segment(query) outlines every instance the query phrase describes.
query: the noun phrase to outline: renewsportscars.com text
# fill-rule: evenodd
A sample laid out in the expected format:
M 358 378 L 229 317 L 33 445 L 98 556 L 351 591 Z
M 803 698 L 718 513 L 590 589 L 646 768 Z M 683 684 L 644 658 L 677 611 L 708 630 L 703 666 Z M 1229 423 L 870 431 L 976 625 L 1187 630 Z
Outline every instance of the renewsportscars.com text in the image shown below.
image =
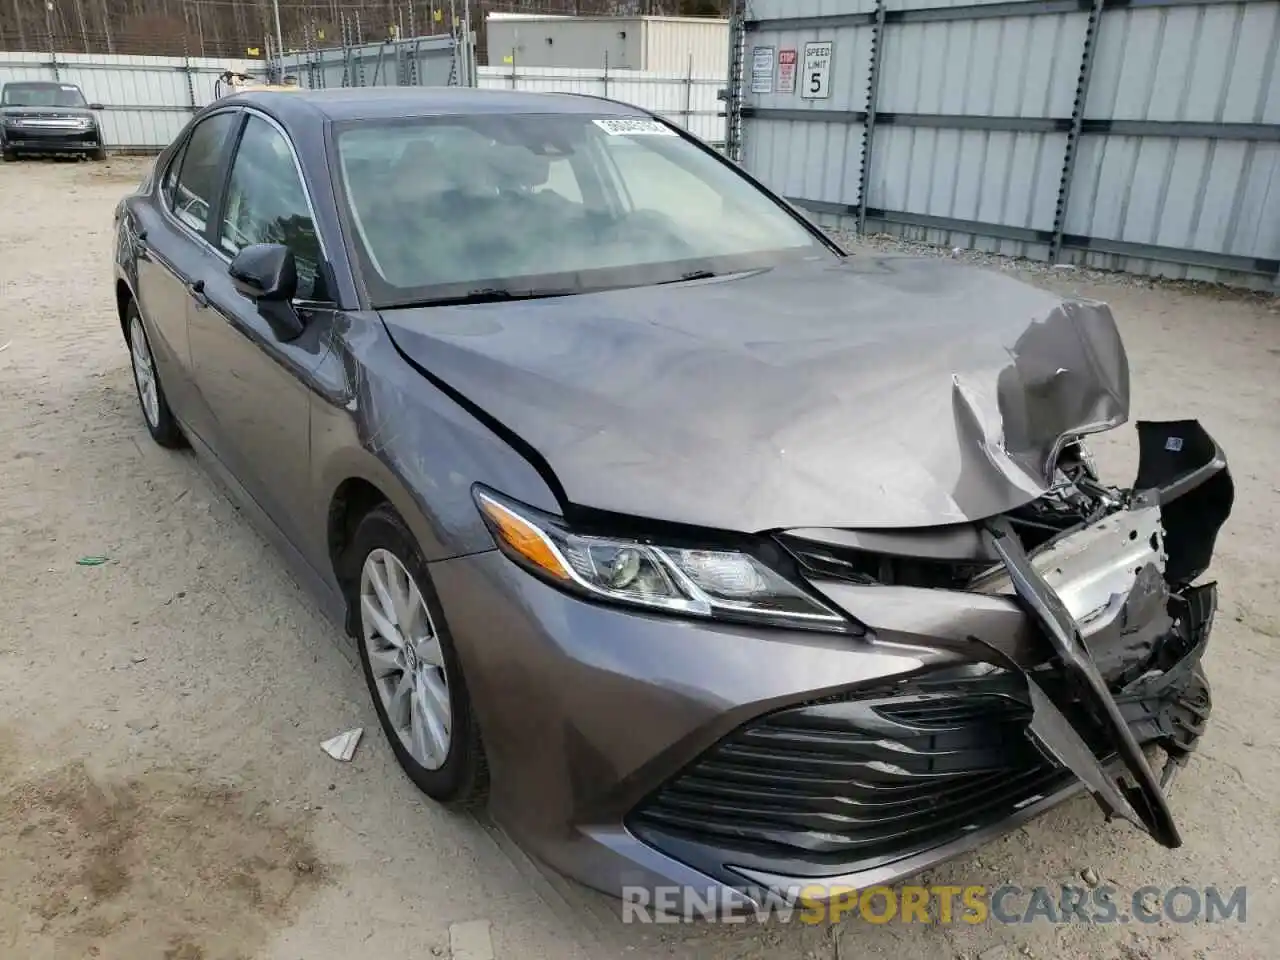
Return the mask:
M 992 887 L 983 885 L 875 886 L 866 888 L 809 886 L 785 890 L 745 889 L 740 892 L 753 902 L 741 901 L 721 889 L 700 890 L 692 887 L 628 888 L 623 889 L 622 916 L 623 923 L 673 923 L 698 920 L 740 923 L 748 919 L 813 924 L 837 923 L 852 916 L 869 923 L 982 924 L 1076 923 L 1097 924 L 1223 922 L 1245 923 L 1247 915 L 1247 889 L 1243 887 L 1142 886 L 1127 892 L 1106 884 L 1091 888 L 1066 885 L 1059 887 L 1005 885 Z

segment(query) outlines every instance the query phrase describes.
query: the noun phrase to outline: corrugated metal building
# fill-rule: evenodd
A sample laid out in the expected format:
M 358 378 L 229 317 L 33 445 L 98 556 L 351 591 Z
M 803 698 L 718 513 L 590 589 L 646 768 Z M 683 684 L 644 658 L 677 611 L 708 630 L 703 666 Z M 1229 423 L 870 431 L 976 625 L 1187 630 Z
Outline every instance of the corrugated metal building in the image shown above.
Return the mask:
M 750 171 L 831 226 L 880 230 L 941 244 L 1111 269 L 1280 289 L 1280 2 L 1270 0 L 752 0 L 735 0 L 727 150 Z
M 690 71 L 699 76 L 727 76 L 729 33 L 727 20 L 684 17 L 588 17 L 490 14 L 486 19 L 488 64 L 536 67 L 608 68 L 684 74 Z

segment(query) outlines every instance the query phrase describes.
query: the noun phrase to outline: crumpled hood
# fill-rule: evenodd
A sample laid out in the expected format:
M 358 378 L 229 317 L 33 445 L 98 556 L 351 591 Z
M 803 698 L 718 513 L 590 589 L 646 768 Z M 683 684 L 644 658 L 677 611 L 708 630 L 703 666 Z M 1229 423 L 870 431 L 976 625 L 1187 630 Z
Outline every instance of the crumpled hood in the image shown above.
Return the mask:
M 1030 501 L 1046 491 L 1055 454 L 1065 436 L 1111 428 L 1127 419 L 1129 390 L 1127 358 L 1109 309 L 1098 302 L 1066 301 L 1010 278 L 943 260 L 857 257 L 845 262 L 806 262 L 728 278 L 528 302 L 390 310 L 382 314 L 395 343 L 416 364 L 457 391 L 530 444 L 549 463 L 571 504 L 642 517 L 747 532 L 787 527 L 918 527 L 982 519 Z

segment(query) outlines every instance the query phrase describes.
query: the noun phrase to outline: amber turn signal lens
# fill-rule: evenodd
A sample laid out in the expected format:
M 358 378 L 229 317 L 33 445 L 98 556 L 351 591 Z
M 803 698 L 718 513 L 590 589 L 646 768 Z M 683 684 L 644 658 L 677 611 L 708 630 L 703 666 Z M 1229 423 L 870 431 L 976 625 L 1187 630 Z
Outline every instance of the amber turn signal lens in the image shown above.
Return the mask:
M 526 560 L 558 579 L 569 580 L 570 574 L 554 549 L 542 533 L 529 523 L 500 504 L 481 494 L 476 497 L 482 509 L 494 528 L 507 546 Z

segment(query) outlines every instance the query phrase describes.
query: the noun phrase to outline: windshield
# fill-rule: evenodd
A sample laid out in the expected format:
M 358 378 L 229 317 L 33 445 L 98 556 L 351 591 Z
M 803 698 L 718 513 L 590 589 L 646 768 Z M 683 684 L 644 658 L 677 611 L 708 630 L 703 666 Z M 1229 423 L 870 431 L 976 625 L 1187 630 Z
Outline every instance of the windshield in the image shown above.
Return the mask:
M 85 99 L 78 87 L 72 84 L 32 83 L 11 83 L 4 86 L 0 101 L 5 106 L 44 107 L 82 107 L 86 105 Z
M 336 144 L 345 201 L 353 228 L 354 253 L 375 307 L 487 295 L 491 297 L 551 295 L 657 283 L 766 267 L 790 259 L 834 256 L 830 249 L 781 205 L 715 157 L 653 119 L 598 116 L 486 114 L 378 122 L 362 121 L 339 126 Z

